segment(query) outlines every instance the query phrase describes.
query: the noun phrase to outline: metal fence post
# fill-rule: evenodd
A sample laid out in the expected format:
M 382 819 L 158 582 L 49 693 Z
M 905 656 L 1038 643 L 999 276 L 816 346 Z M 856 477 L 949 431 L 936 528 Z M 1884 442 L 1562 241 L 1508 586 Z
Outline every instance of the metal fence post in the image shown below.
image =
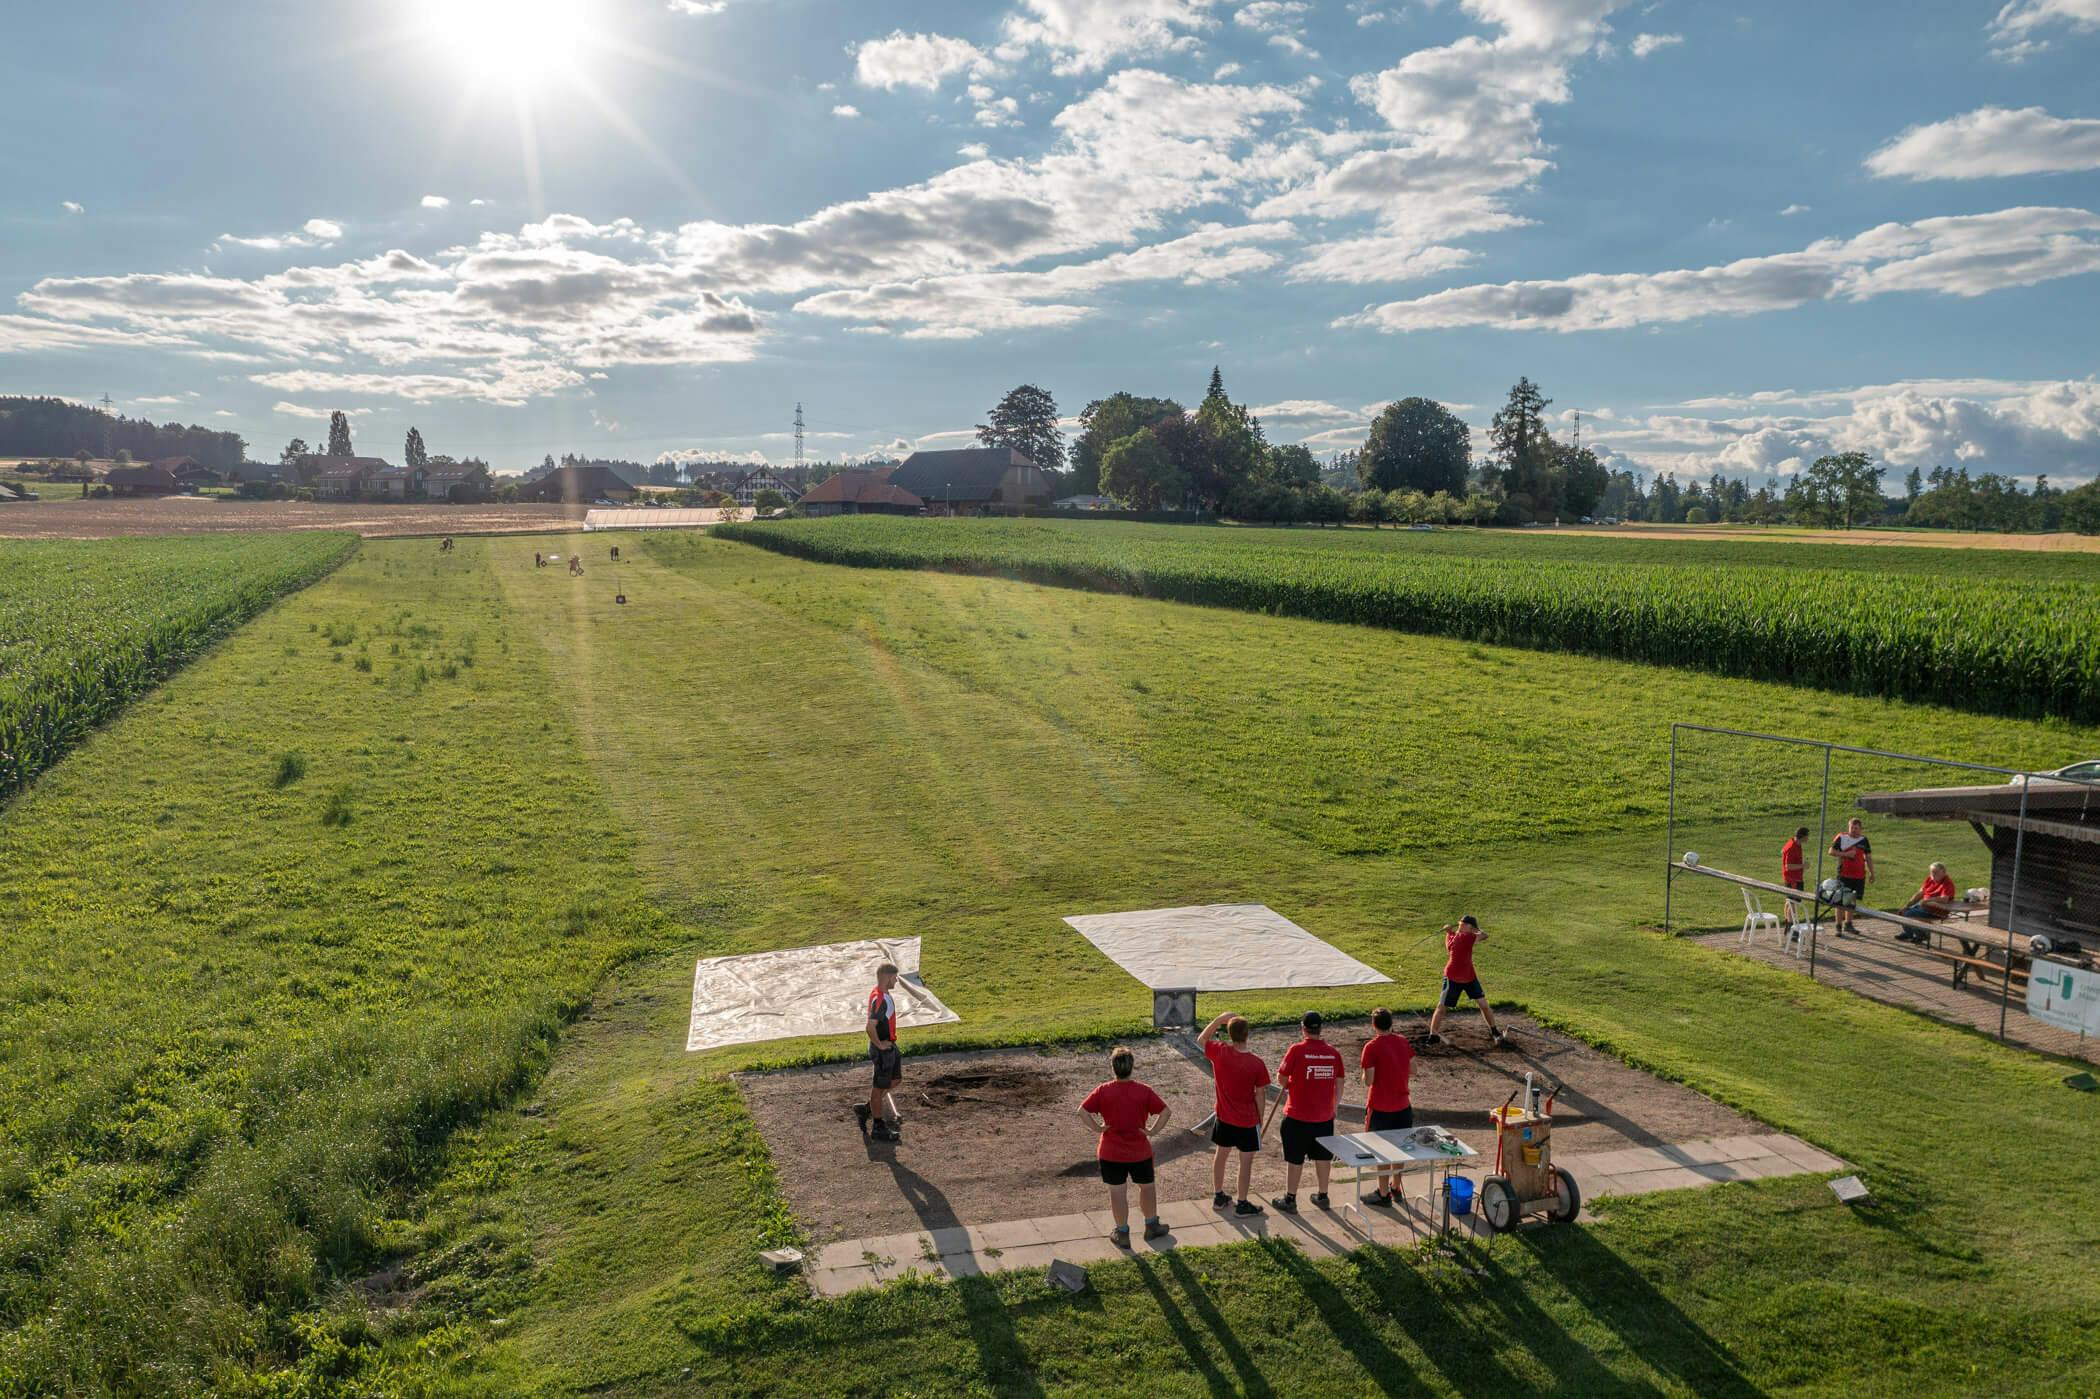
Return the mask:
M 2007 907 L 2005 960 L 2001 980 L 2001 1010 L 1998 1036 L 2002 1043 L 2006 1036 L 2012 966 L 2014 925 L 2017 918 L 2017 900 L 2019 888 L 2019 873 L 2023 855 L 2030 779 L 2022 773 L 2018 824 L 2016 828 L 2014 860 Z
M 1828 805 L 1833 752 L 1833 746 L 1824 744 L 1825 757 L 1819 813 L 1818 846 L 1814 892 L 1811 904 L 1809 974 L 1815 979 L 1822 907 L 1823 862 L 1828 843 Z
M 1672 926 L 1672 897 L 1676 859 L 1674 830 L 1676 797 L 1678 724 L 1673 723 L 1671 727 L 1668 794 L 1668 812 L 1666 832 L 1666 881 L 1663 931 L 1669 936 Z

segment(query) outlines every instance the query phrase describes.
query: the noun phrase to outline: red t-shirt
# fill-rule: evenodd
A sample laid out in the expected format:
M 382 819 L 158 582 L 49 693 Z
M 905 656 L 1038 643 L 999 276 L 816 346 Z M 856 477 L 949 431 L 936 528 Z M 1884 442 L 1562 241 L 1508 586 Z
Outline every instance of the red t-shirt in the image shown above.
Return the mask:
M 1153 1157 L 1152 1145 L 1144 1130 L 1147 1119 L 1166 1110 L 1166 1104 L 1151 1087 L 1135 1080 L 1112 1080 L 1096 1087 L 1082 1103 L 1082 1110 L 1100 1115 L 1105 1125 L 1097 1147 L 1098 1159 L 1113 1162 L 1135 1162 L 1149 1160 Z
M 1955 898 L 1955 890 L 1951 877 L 1935 879 L 1929 877 L 1922 885 L 1918 896 L 1920 901 L 1934 899 L 1951 900 Z
M 1789 838 L 1781 848 L 1782 883 L 1799 888 L 1805 876 L 1805 853 L 1799 839 Z
M 1214 1111 L 1221 1122 L 1231 1126 L 1256 1127 L 1260 1125 L 1259 1090 L 1271 1082 L 1270 1074 L 1261 1059 L 1253 1054 L 1214 1040 L 1205 1044 L 1205 1054 L 1212 1064 L 1215 1089 Z
M 1319 1123 L 1333 1121 L 1340 1091 L 1346 1072 L 1346 1062 L 1339 1051 L 1322 1039 L 1301 1039 L 1286 1050 L 1279 1067 L 1279 1080 L 1286 1087 L 1285 1116 L 1304 1122 Z
M 1360 1057 L 1360 1067 L 1375 1070 L 1367 1105 L 1374 1111 L 1399 1111 L 1410 1107 L 1409 1082 L 1414 1051 L 1406 1037 L 1396 1033 L 1380 1033 L 1365 1044 Z
M 1839 876 L 1849 878 L 1863 878 L 1866 873 L 1866 859 L 1871 853 L 1871 841 L 1865 836 L 1854 837 L 1848 833 L 1835 836 L 1831 851 L 1839 856 Z
M 1473 949 L 1479 935 L 1477 930 L 1463 926 L 1446 935 L 1447 949 L 1447 962 L 1442 973 L 1445 979 L 1461 984 L 1473 981 L 1477 978 L 1472 959 Z
M 877 1038 L 896 1044 L 897 1036 L 895 1001 L 894 996 L 886 992 L 878 985 L 870 991 L 867 1013 L 868 1018 L 874 1021 Z

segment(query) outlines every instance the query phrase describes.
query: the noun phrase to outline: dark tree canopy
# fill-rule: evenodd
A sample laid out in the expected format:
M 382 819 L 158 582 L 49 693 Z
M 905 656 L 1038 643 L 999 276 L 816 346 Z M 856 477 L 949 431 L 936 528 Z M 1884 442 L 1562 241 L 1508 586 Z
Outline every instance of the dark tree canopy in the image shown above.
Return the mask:
M 160 426 L 146 420 L 110 415 L 99 410 L 57 398 L 0 396 L 0 456 L 53 458 L 85 456 L 90 459 L 113 456 L 127 450 L 135 461 L 149 461 L 185 455 L 221 472 L 238 466 L 245 457 L 246 443 L 238 434 L 171 422 Z
M 354 455 L 350 427 L 347 415 L 338 409 L 330 415 L 327 455 L 345 457 Z
M 1007 447 L 1017 450 L 1046 471 L 1062 471 L 1065 460 L 1065 445 L 1058 424 L 1058 410 L 1054 399 L 1047 391 L 1033 385 L 1024 384 L 1008 392 L 990 414 L 988 423 L 977 425 L 977 437 L 980 444 L 989 447 Z
M 1404 489 L 1430 494 L 1441 490 L 1455 497 L 1465 496 L 1471 461 L 1470 429 L 1458 417 L 1436 401 L 1421 397 L 1410 397 L 1388 405 L 1374 421 L 1356 466 L 1363 485 L 1385 491 Z
M 411 426 L 405 435 L 403 454 L 405 465 L 411 468 L 428 466 L 429 460 L 423 437 L 417 427 Z
M 280 454 L 280 464 L 290 466 L 300 457 L 310 454 L 310 449 L 304 438 L 294 436 L 286 445 Z
M 1301 487 L 1317 484 L 1321 476 L 1320 465 L 1310 448 L 1302 444 L 1277 445 L 1270 449 L 1269 479 L 1286 486 Z
M 1120 391 L 1105 398 L 1091 401 L 1080 415 L 1081 434 L 1073 445 L 1070 459 L 1073 471 L 1072 490 L 1080 495 L 1099 492 L 1101 461 L 1109 446 L 1141 428 L 1154 426 L 1183 412 L 1181 405 L 1172 399 L 1143 397 Z
M 1134 509 L 1149 510 L 1179 507 L 1188 485 L 1185 476 L 1151 429 L 1142 428 L 1110 445 L 1101 460 L 1101 491 Z

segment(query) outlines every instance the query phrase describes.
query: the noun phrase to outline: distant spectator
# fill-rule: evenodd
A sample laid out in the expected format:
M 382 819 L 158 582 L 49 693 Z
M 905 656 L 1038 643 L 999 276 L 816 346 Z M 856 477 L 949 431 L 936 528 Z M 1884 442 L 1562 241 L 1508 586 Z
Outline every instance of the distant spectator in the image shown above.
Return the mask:
M 1851 819 L 1846 830 L 1833 838 L 1830 850 L 1839 860 L 1837 877 L 1842 885 L 1852 893 L 1854 902 L 1864 898 L 1867 885 L 1876 878 L 1870 842 L 1863 832 L 1863 821 L 1856 817 Z M 1841 905 L 1834 910 L 1837 935 L 1843 937 L 1852 925 L 1854 916 L 1852 908 Z
M 1780 851 L 1782 883 L 1789 890 L 1805 893 L 1805 876 L 1806 868 L 1804 843 L 1809 834 L 1807 826 L 1799 826 L 1789 840 L 1784 843 Z M 1785 917 L 1788 926 L 1799 922 L 1797 901 L 1790 896 L 1784 903 Z
M 1905 917 L 1929 921 L 1937 921 L 1947 916 L 1946 904 L 1956 899 L 1955 886 L 1945 864 L 1934 861 L 1929 867 L 1927 876 L 1911 903 L 1901 911 Z M 1930 937 L 1924 930 L 1903 928 L 1896 935 L 1897 940 L 1926 945 Z

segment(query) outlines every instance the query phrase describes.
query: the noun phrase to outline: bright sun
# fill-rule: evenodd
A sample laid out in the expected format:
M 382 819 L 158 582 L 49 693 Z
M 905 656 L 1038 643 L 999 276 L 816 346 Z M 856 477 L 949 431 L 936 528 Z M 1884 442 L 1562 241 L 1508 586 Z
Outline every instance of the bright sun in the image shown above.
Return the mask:
M 522 85 L 575 66 L 597 33 L 592 0 L 426 0 L 425 19 L 433 42 L 477 80 Z

